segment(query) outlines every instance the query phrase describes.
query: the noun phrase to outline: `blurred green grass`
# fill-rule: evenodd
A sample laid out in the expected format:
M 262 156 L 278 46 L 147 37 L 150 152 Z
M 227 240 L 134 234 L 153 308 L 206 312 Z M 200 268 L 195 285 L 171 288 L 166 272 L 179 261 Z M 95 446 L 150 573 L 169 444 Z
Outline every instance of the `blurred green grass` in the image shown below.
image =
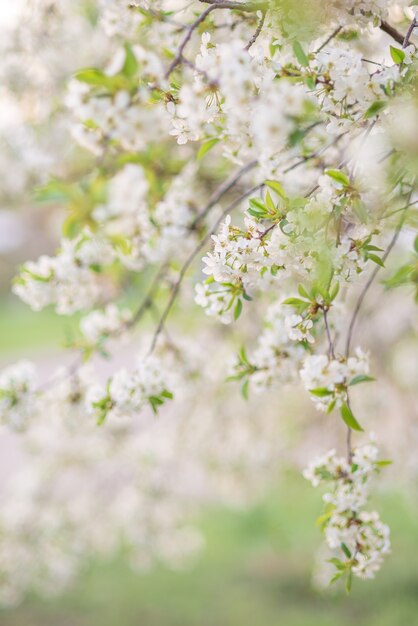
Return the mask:
M 313 523 L 321 507 L 320 494 L 309 487 L 300 477 L 290 473 L 261 504 L 243 513 L 214 510 L 205 513 L 201 524 L 207 539 L 207 547 L 192 568 L 182 572 L 173 572 L 160 565 L 147 574 L 134 574 L 120 559 L 110 563 L 92 564 L 72 589 L 59 598 L 45 601 L 33 597 L 18 608 L 0 613 L 0 625 L 5 626 L 312 626 L 390 626 L 418 624 L 418 571 L 415 554 L 418 535 L 418 521 L 416 513 L 398 491 L 379 496 L 377 505 L 392 529 L 393 552 L 374 581 L 356 581 L 351 594 L 348 598 L 342 588 L 335 588 L 325 593 L 318 593 L 310 586 L 315 549 L 320 545 L 321 535 Z
M 2 297 L 0 303 L 0 357 L 4 359 L 15 354 L 21 354 L 30 358 L 35 351 L 50 350 L 62 346 L 67 336 L 75 329 L 79 319 L 56 315 L 51 308 L 35 313 L 26 305 L 14 297 Z

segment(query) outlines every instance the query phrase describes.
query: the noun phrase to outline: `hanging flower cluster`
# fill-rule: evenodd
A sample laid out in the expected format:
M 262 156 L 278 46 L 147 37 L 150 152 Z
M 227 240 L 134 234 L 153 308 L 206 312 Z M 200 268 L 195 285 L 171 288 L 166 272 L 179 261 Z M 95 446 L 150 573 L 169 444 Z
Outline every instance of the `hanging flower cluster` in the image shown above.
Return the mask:
M 332 450 L 322 457 L 311 463 L 304 473 L 305 478 L 311 482 L 314 487 L 325 484 L 332 489 L 323 496 L 327 508 L 320 520 L 327 545 L 336 555 L 330 560 L 337 570 L 332 582 L 347 575 L 346 585 L 349 591 L 352 575 L 362 578 L 372 578 L 380 567 L 384 558 L 390 551 L 389 527 L 382 523 L 377 512 L 368 512 L 364 510 L 369 492 L 371 479 L 387 461 L 378 461 L 378 451 L 376 446 L 372 443 L 355 449 L 349 460 L 337 456 L 336 451 Z

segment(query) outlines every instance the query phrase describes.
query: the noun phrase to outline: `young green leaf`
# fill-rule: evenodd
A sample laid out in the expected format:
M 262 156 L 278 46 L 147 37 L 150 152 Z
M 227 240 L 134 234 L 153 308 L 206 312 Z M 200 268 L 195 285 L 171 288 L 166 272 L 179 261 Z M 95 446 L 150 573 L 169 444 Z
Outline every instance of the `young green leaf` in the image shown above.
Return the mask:
M 266 179 L 265 184 L 267 186 L 284 199 L 286 199 L 286 194 L 282 186 L 279 182 L 272 180 L 267 180 Z
M 367 382 L 372 382 L 376 380 L 372 377 L 365 375 L 357 375 L 349 382 L 349 386 L 353 386 L 360 383 Z
M 354 416 L 349 406 L 344 402 L 340 410 L 342 419 L 350 429 L 361 432 L 363 432 L 363 429 L 358 422 Z
M 311 389 L 309 390 L 312 395 L 319 397 L 325 397 L 333 394 L 331 393 L 334 393 L 327 388 L 325 387 L 319 387 L 317 388 Z
M 379 100 L 381 101 L 375 101 L 366 111 L 364 115 L 365 119 L 369 119 L 376 116 L 386 107 L 387 103 L 385 101 Z
M 202 143 L 198 151 L 197 155 L 197 159 L 200 160 L 218 143 L 219 143 L 219 139 L 217 138 L 212 138 Z
M 309 61 L 301 45 L 298 41 L 294 41 L 293 44 L 293 50 L 296 57 L 301 66 L 306 67 L 310 66 L 309 65 Z
M 341 548 L 346 556 L 350 559 L 351 557 L 351 553 L 346 544 L 345 543 L 341 543 Z
M 344 186 L 347 187 L 350 185 L 350 181 L 347 175 L 339 170 L 333 169 L 329 169 L 325 171 L 325 174 Z
M 384 263 L 380 257 L 375 254 L 370 254 L 370 252 L 367 256 L 368 260 L 369 259 L 381 267 L 384 267 Z
M 239 299 L 238 298 L 234 311 L 234 318 L 235 322 L 240 316 L 242 311 L 242 301 Z
M 402 50 L 391 45 L 390 48 L 390 53 L 393 60 L 395 64 L 400 64 L 404 61 L 405 57 L 405 52 Z

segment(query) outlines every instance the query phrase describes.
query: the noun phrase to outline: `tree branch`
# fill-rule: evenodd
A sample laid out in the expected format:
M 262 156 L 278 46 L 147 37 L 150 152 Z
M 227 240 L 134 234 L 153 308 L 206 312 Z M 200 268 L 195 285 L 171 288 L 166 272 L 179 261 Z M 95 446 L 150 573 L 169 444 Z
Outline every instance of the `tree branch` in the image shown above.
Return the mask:
M 220 199 L 229 191 L 233 188 L 240 178 L 256 166 L 258 162 L 257 160 L 253 160 L 241 168 L 222 184 L 211 196 L 206 206 L 196 217 L 190 226 L 190 230 L 194 230 L 201 222 Z
M 244 50 L 248 51 L 256 41 L 260 34 L 264 25 L 266 15 L 266 11 L 262 11 L 262 14 L 258 25 L 257 28 L 252 37 L 248 43 L 245 47 Z
M 401 33 L 387 22 L 384 20 L 382 20 L 380 25 L 380 29 L 394 39 L 395 41 L 401 45 L 403 45 L 405 38 Z
M 247 197 L 260 189 L 265 185 L 262 183 L 253 187 L 242 194 L 230 204 L 225 209 L 212 227 L 186 260 L 181 269 L 177 280 L 173 286 L 169 300 L 163 312 L 153 337 L 149 352 L 150 355 L 154 350 L 159 336 L 164 328 L 167 319 L 180 289 L 182 282 L 187 271 L 196 256 L 203 248 L 217 229 L 226 215 L 232 211 L 236 207 Z
M 410 24 L 406 34 L 403 42 L 402 47 L 405 48 L 409 45 L 410 37 L 411 37 L 414 30 L 418 25 L 417 18 L 416 14 Z
M 240 10 L 238 11 L 249 12 L 266 11 L 269 7 L 269 1 L 262 1 L 240 2 L 224 0 L 198 0 L 201 2 L 215 7 L 216 8 L 221 9 Z
M 347 359 L 350 353 L 351 345 L 355 324 L 365 298 L 381 267 L 380 265 L 376 265 L 368 280 L 362 290 L 358 299 L 350 322 L 345 349 L 345 355 Z M 385 252 L 382 257 L 382 262 L 385 262 L 395 245 L 401 231 L 405 220 L 406 214 L 412 194 L 413 188 L 411 187 L 408 203 L 404 210 L 390 242 Z
M 268 2 L 239 2 L 223 0 L 222 1 L 210 0 L 199 0 L 202 2 L 209 5 L 191 25 L 187 27 L 187 32 L 182 42 L 174 59 L 165 74 L 165 78 L 168 78 L 173 71 L 182 61 L 183 57 L 183 53 L 192 36 L 193 33 L 198 27 L 208 16 L 213 10 L 222 9 L 238 10 L 245 12 L 256 12 L 260 10 L 265 12 L 268 7 Z

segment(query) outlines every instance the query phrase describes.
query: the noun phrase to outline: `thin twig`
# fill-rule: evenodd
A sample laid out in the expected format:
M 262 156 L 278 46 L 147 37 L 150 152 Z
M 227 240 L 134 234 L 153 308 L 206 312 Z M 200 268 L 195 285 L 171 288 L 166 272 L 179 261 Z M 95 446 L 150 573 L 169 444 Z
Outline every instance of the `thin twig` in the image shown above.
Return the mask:
M 266 15 L 266 11 L 263 11 L 261 16 L 256 30 L 248 43 L 245 47 L 244 50 L 248 51 L 256 41 L 260 34 L 264 25 Z
M 338 26 L 320 46 L 315 52 L 315 54 L 316 54 L 322 51 L 322 49 L 326 47 L 330 41 L 336 37 L 342 29 L 342 26 Z
M 353 312 L 348 331 L 345 349 L 345 355 L 347 359 L 349 357 L 354 328 L 358 316 L 363 302 L 381 267 L 380 265 L 376 265 L 368 280 L 362 290 L 360 294 Z M 413 191 L 413 187 L 412 185 L 407 204 L 404 210 L 396 228 L 393 236 L 385 252 L 382 257 L 382 262 L 384 263 L 388 257 L 397 241 L 405 220 L 407 210 L 410 205 L 410 201 Z
M 137 324 L 147 310 L 147 309 L 151 307 L 153 303 L 153 298 L 155 293 L 159 286 L 161 279 L 165 273 L 168 264 L 164 262 L 155 275 L 152 281 L 147 293 L 145 297 L 137 309 L 133 316 L 126 325 L 126 328 L 130 328 Z
M 190 230 L 195 230 L 198 225 L 199 225 L 209 212 L 220 200 L 225 194 L 231 190 L 240 179 L 243 176 L 257 165 L 257 160 L 253 160 L 242 167 L 228 179 L 213 193 L 204 209 L 198 214 L 190 226 Z
M 230 1 L 200 0 L 202 2 L 209 5 L 187 29 L 186 35 L 182 41 L 176 55 L 165 74 L 165 78 L 167 79 L 176 67 L 181 64 L 183 58 L 183 53 L 192 36 L 193 32 L 198 28 L 200 24 L 204 22 L 208 16 L 213 10 L 224 9 L 239 10 L 245 12 L 255 12 L 259 10 L 266 11 L 268 6 L 266 2 L 245 2 L 243 3 Z
M 323 310 L 324 322 L 325 327 L 329 346 L 329 354 L 332 359 L 336 359 L 335 358 L 334 344 L 331 335 L 328 319 L 328 311 L 324 306 Z
M 410 37 L 411 37 L 414 30 L 418 25 L 417 18 L 416 14 L 410 24 L 406 34 L 403 42 L 402 47 L 405 48 L 409 45 Z
M 224 0 L 199 0 L 200 2 L 214 6 L 218 9 L 226 9 L 237 10 L 247 12 L 267 11 L 269 3 L 266 1 L 262 1 L 240 2 Z
M 191 38 L 194 31 L 207 17 L 211 12 L 218 7 L 214 5 L 211 5 L 201 13 L 199 17 L 188 27 L 186 35 L 181 43 L 176 55 L 165 74 L 165 78 L 168 78 L 175 68 L 182 62 L 183 56 L 183 52 Z
M 167 319 L 180 289 L 182 282 L 187 271 L 196 256 L 203 248 L 217 229 L 226 215 L 242 202 L 245 198 L 254 193 L 264 186 L 264 183 L 254 186 L 242 194 L 230 204 L 225 209 L 212 227 L 186 260 L 181 269 L 177 280 L 173 286 L 169 300 L 163 312 L 156 330 L 153 337 L 149 352 L 150 354 L 154 351 L 159 336 L 164 328 Z

